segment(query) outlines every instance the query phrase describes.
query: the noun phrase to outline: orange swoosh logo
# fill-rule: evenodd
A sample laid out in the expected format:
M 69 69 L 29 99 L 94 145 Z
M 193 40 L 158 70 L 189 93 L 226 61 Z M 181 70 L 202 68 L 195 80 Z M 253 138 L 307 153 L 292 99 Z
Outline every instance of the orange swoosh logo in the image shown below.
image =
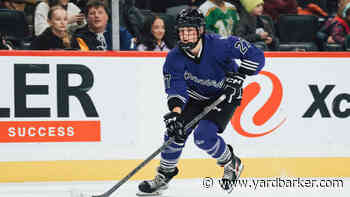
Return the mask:
M 266 103 L 254 114 L 253 119 L 253 123 L 258 126 L 265 124 L 277 111 L 281 103 L 283 95 L 283 90 L 282 85 L 280 81 L 277 76 L 269 72 L 261 71 L 259 74 L 265 75 L 272 81 L 273 87 L 272 93 Z M 248 137 L 260 137 L 268 134 L 274 131 L 282 125 L 286 120 L 286 118 L 282 120 L 279 124 L 270 130 L 259 133 L 251 133 L 243 129 L 241 123 L 241 117 L 243 112 L 246 107 L 259 93 L 261 89 L 260 85 L 255 81 L 244 88 L 242 102 L 240 106 L 236 110 L 235 114 L 231 120 L 231 123 L 234 128 L 240 135 Z

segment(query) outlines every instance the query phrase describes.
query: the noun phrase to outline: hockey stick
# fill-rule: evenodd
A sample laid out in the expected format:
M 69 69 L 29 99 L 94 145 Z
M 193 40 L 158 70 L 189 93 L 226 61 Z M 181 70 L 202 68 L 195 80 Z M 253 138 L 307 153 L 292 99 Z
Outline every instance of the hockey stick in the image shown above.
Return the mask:
M 126 176 L 116 184 L 110 189 L 104 193 L 100 195 L 94 195 L 91 197 L 108 197 L 115 191 L 123 184 L 126 182 L 136 173 L 149 162 L 161 152 L 176 139 L 172 137 L 167 141 L 159 148 L 147 158 L 133 170 Z M 184 130 L 186 131 L 190 128 L 192 127 L 201 119 L 212 110 L 219 104 L 224 100 L 226 99 L 226 95 L 222 95 L 210 105 L 204 108 L 204 110 L 199 114 L 190 122 L 186 125 L 185 124 Z

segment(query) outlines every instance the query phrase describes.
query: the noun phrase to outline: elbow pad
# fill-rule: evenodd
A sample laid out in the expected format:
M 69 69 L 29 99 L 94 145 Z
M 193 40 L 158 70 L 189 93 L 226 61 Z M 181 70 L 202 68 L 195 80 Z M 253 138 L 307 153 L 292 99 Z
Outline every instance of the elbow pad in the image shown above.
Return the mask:
M 238 67 L 238 71 L 240 74 L 247 75 L 254 75 L 259 67 L 259 63 L 248 60 L 243 59 L 241 62 L 241 64 L 239 68 Z

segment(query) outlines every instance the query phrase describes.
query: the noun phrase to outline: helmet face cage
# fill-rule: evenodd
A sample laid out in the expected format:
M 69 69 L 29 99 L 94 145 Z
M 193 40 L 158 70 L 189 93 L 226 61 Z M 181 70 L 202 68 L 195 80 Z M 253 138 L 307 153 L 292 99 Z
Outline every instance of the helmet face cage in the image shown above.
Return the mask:
M 194 48 L 197 44 L 202 36 L 204 32 L 202 34 L 200 31 L 202 26 L 203 28 L 205 24 L 204 17 L 201 12 L 198 9 L 188 8 L 180 11 L 178 15 L 177 14 L 175 29 L 176 27 L 177 33 L 178 43 L 179 47 L 183 49 L 184 50 L 190 50 Z M 195 42 L 189 42 L 185 43 L 181 42 L 181 40 L 179 34 L 179 28 L 181 28 L 182 27 L 195 27 L 197 31 L 197 41 Z

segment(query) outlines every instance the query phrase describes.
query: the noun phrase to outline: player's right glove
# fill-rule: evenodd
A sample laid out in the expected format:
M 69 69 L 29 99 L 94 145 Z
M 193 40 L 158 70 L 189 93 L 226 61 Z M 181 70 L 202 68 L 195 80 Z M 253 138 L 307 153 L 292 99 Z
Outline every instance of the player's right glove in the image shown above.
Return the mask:
M 226 75 L 226 78 L 223 85 L 224 91 L 224 92 L 226 95 L 226 101 L 230 104 L 234 103 L 238 105 L 240 105 L 242 97 L 243 90 L 242 89 L 243 83 L 245 79 L 245 75 L 243 75 L 239 73 L 228 72 Z
M 176 112 L 170 112 L 163 116 L 167 130 L 168 136 L 171 137 L 175 137 L 175 141 L 180 143 L 184 142 L 187 136 L 184 130 L 184 124 L 183 122 L 180 114 Z

